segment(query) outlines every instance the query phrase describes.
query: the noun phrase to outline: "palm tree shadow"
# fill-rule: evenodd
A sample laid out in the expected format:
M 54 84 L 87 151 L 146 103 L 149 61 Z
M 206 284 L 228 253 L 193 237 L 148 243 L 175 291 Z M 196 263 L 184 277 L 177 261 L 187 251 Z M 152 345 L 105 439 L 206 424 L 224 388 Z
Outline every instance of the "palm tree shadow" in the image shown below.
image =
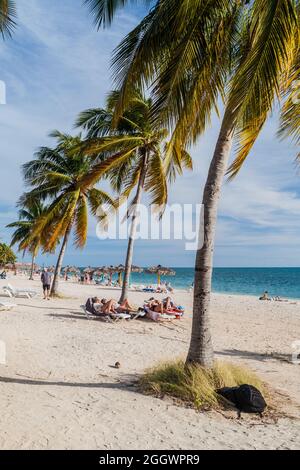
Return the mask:
M 46 304 L 46 300 L 45 303 L 47 306 L 41 305 L 23 304 L 18 304 L 19 307 L 33 308 L 45 310 L 59 310 L 70 311 L 69 307 L 57 307 L 57 306 L 52 304 L 52 305 L 48 303 Z
M 25 379 L 18 378 L 4 377 L 0 376 L 0 383 L 4 383 L 20 385 L 43 386 L 49 386 L 68 387 L 72 388 L 107 389 L 112 389 L 124 390 L 132 392 L 137 392 L 136 387 L 137 377 L 128 375 L 129 376 L 124 376 L 122 381 L 118 382 L 81 382 L 50 381 L 46 380 L 23 378 Z
M 68 319 L 72 319 L 81 320 L 90 321 L 89 319 L 80 312 L 70 312 L 70 314 L 47 314 L 47 316 L 55 318 Z M 93 320 L 94 322 L 105 323 L 100 321 L 99 321 L 97 317 L 90 319 Z
M 282 353 L 274 351 L 267 353 L 260 353 L 251 351 L 247 351 L 232 349 L 228 349 L 220 351 L 216 351 L 216 354 L 222 356 L 238 357 L 250 359 L 254 359 L 259 361 L 264 362 L 271 360 L 276 360 L 280 362 L 292 363 L 292 359 L 291 354 Z

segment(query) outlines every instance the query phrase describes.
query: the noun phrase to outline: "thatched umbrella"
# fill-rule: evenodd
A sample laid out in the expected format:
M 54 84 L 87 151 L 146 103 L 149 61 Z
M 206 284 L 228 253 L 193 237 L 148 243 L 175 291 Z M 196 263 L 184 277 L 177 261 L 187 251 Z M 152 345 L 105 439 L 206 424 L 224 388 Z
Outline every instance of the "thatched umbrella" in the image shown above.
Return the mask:
M 112 278 L 113 274 L 117 273 L 118 272 L 115 267 L 111 265 L 112 266 L 109 266 L 105 267 L 105 273 L 109 275 L 109 283 L 112 284 Z
M 9 263 L 5 265 L 4 268 L 10 270 L 14 270 L 15 268 L 15 264 L 11 263 Z
M 64 268 L 63 271 L 69 273 L 78 273 L 79 271 L 79 269 L 77 267 L 73 266 L 68 266 Z
M 121 264 L 121 265 L 115 267 L 115 272 L 118 273 L 118 283 L 121 287 L 123 281 L 122 276 L 123 272 L 125 272 L 125 266 Z M 139 273 L 143 272 L 143 268 L 141 268 L 137 266 L 132 265 L 131 270 L 132 273 Z
M 173 276 L 177 273 L 175 271 L 169 268 L 168 268 L 160 265 L 156 266 L 148 268 L 146 272 L 152 274 L 157 274 L 157 284 L 160 285 L 161 281 L 161 276 Z
M 89 266 L 90 267 L 85 268 L 83 271 L 84 273 L 88 273 L 89 274 L 94 272 L 96 270 L 94 269 Z
M 145 269 L 137 266 L 132 265 L 131 270 L 132 273 L 142 273 L 144 270 Z
M 80 271 L 77 267 L 73 266 L 67 266 L 63 269 L 65 280 L 69 279 L 68 278 L 68 274 L 73 274 L 77 275 Z

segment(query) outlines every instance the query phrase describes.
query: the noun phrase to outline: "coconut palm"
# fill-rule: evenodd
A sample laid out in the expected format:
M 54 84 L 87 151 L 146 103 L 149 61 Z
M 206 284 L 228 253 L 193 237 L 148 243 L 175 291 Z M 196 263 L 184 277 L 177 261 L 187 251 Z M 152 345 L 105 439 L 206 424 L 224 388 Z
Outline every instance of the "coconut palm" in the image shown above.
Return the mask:
M 112 205 L 113 201 L 108 194 L 94 187 L 94 184 L 81 186 L 81 179 L 90 172 L 94 164 L 89 157 L 77 150 L 81 143 L 81 136 L 74 137 L 55 131 L 49 135 L 57 140 L 54 148 L 44 147 L 40 148 L 34 159 L 23 166 L 23 170 L 25 182 L 33 188 L 22 197 L 22 202 L 37 198 L 41 200 L 49 200 L 49 207 L 34 227 L 32 238 L 42 231 L 46 239 L 45 244 L 45 251 L 53 250 L 58 240 L 62 239 L 61 247 L 54 272 L 51 295 L 58 295 L 58 282 L 66 249 L 72 230 L 74 230 L 74 242 L 76 247 L 83 248 L 86 242 L 88 227 L 88 211 L 96 215 L 98 207 L 102 204 Z
M 281 119 L 279 133 L 279 137 L 291 137 L 299 147 L 300 141 L 300 53 L 299 49 L 300 45 L 300 39 L 298 36 L 298 42 L 296 43 L 295 54 L 296 59 L 291 69 L 288 78 L 288 87 L 285 95 L 286 99 L 282 107 L 281 114 Z M 298 153 L 298 160 L 300 157 L 300 153 Z
M 15 230 L 12 236 L 11 246 L 18 244 L 18 250 L 24 252 L 28 251 L 32 256 L 30 275 L 30 280 L 33 280 L 33 275 L 36 258 L 40 249 L 45 241 L 42 232 L 38 233 L 32 238 L 31 236 L 37 222 L 45 213 L 47 209 L 40 200 L 35 199 L 20 209 L 19 214 L 19 220 L 6 226 L 9 228 L 14 228 Z
M 133 86 L 151 86 L 154 104 L 153 118 L 156 122 L 167 123 L 173 131 L 172 146 L 192 144 L 205 129 L 219 96 L 223 96 L 225 107 L 222 123 L 203 193 L 204 217 L 204 244 L 197 252 L 195 268 L 193 323 L 191 341 L 187 361 L 211 367 L 214 359 L 210 328 L 210 318 L 209 314 L 213 256 L 218 204 L 234 138 L 238 141 L 237 155 L 228 172 L 231 177 L 236 175 L 247 157 L 271 111 L 276 97 L 280 98 L 282 91 L 287 89 L 290 71 L 299 55 L 296 44 L 299 33 L 299 0 L 219 0 L 208 2 L 201 0 L 182 0 L 179 5 L 176 0 L 158 0 L 141 23 L 128 35 L 116 50 L 113 60 L 116 82 L 120 91 L 120 99 L 117 108 L 119 116 L 130 99 Z M 126 5 L 125 1 L 94 1 L 89 1 L 99 25 L 112 21 L 116 8 Z
M 167 177 L 174 178 L 176 172 L 181 172 L 183 167 L 192 169 L 192 163 L 189 154 L 181 148 L 176 149 L 177 154 L 172 161 L 173 165 L 169 167 L 168 176 L 164 171 L 163 160 L 168 132 L 163 128 L 153 126 L 151 122 L 152 100 L 146 98 L 140 93 L 136 91 L 132 94 L 130 103 L 114 128 L 113 123 L 113 114 L 115 110 L 115 105 L 119 98 L 119 94 L 113 91 L 109 96 L 107 102 L 107 109 L 97 109 L 84 111 L 78 118 L 77 125 L 83 127 L 87 134 L 84 146 L 84 151 L 92 154 L 105 153 L 107 158 L 95 165 L 86 180 L 89 184 L 99 179 L 100 175 L 107 174 L 113 189 L 121 195 L 120 202 L 129 197 L 135 189 L 135 194 L 132 200 L 127 214 L 131 219 L 130 230 L 120 302 L 127 298 L 133 258 L 134 244 L 138 222 L 139 208 L 142 198 L 143 192 L 150 193 L 151 203 L 161 214 L 167 201 L 168 192 L 167 183 Z
M 16 25 L 15 21 L 16 15 L 16 9 L 15 2 L 11 0 L 0 0 L 0 35 L 1 33 L 3 40 L 6 36 L 10 37 Z

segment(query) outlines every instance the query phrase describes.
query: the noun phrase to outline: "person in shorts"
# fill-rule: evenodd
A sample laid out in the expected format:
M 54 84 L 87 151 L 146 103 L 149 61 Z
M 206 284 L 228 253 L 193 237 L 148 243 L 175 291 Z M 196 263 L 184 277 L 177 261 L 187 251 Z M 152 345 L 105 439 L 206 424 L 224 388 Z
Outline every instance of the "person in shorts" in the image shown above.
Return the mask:
M 44 295 L 44 299 L 46 300 L 50 300 L 50 292 L 52 277 L 51 273 L 49 272 L 47 268 L 44 268 L 41 275 L 41 280 L 43 288 Z

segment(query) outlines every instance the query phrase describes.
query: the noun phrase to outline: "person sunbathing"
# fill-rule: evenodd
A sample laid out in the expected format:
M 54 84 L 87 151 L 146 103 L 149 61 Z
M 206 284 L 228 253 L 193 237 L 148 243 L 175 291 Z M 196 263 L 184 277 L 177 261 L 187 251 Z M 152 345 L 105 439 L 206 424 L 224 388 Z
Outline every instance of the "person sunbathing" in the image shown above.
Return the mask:
M 163 304 L 166 311 L 169 312 L 181 313 L 184 311 L 176 305 L 172 300 L 171 297 L 167 297 L 167 298 L 163 300 Z
M 163 302 L 159 300 L 152 298 L 148 300 L 148 308 L 154 312 L 162 314 L 168 314 L 168 311 L 165 306 Z
M 97 316 L 101 316 L 105 315 L 100 306 L 101 304 L 100 298 L 94 297 L 88 299 L 85 305 L 86 310 L 93 315 Z
M 178 313 L 183 314 L 183 309 L 178 308 L 174 303 L 170 297 L 168 297 L 162 301 L 158 300 L 154 298 L 150 298 L 148 302 L 147 303 L 148 308 L 153 311 L 157 313 L 169 315 L 167 314 L 174 314 Z
M 268 291 L 266 291 L 261 295 L 263 296 L 259 297 L 259 300 L 265 300 L 270 301 L 271 299 L 269 295 Z
M 101 302 L 102 306 L 101 311 L 106 314 L 108 315 L 112 314 L 125 313 L 135 312 L 137 310 L 129 303 L 128 299 L 126 299 L 121 303 L 116 302 L 114 299 L 106 300 L 108 299 L 102 299 Z

